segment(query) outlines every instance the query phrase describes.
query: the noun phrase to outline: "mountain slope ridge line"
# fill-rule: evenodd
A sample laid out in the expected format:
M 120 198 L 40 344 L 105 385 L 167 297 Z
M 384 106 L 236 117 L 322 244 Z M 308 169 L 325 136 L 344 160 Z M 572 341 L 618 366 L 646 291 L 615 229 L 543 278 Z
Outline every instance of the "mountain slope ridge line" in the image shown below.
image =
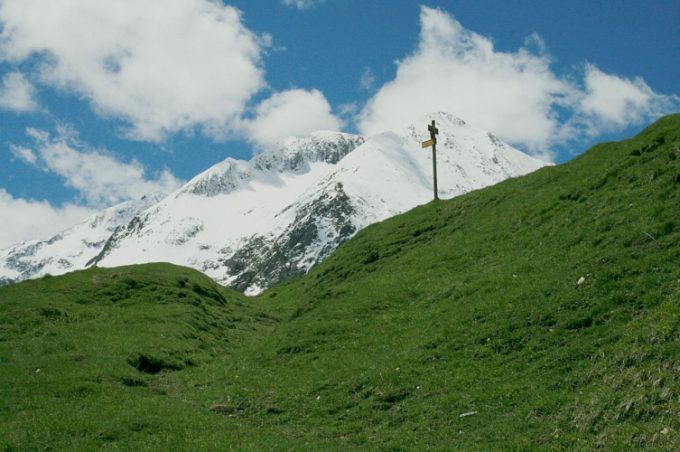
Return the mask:
M 85 264 L 109 267 L 143 262 L 169 262 L 194 268 L 207 274 L 218 282 L 252 295 L 275 283 L 303 274 L 322 261 L 340 244 L 368 225 L 405 211 L 430 199 L 432 174 L 429 154 L 419 147 L 427 131 L 413 125 L 398 133 L 388 132 L 369 138 L 334 132 L 317 132 L 306 138 L 292 138 L 284 141 L 281 148 L 257 155 L 247 162 L 229 158 L 198 175 L 174 193 L 139 211 L 125 224 L 112 227 L 108 238 L 99 241 L 99 250 L 87 249 L 89 256 L 82 263 L 64 259 L 61 245 L 42 242 L 16 246 L 0 255 L 0 277 L 17 280 L 84 268 Z M 545 164 L 518 151 L 486 132 L 475 129 L 449 114 L 437 113 L 422 119 L 425 125 L 435 118 L 441 126 L 439 149 L 440 196 L 448 198 L 535 170 Z

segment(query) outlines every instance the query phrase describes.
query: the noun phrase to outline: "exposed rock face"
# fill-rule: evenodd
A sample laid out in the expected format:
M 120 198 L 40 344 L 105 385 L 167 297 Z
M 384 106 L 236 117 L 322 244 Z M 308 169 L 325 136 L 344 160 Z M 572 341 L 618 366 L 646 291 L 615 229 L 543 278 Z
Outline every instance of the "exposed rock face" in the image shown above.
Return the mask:
M 272 285 L 302 274 L 308 269 L 317 264 L 326 257 L 338 246 L 353 235 L 357 230 L 352 217 L 356 212 L 349 197 L 344 191 L 341 183 L 337 183 L 332 192 L 325 192 L 297 210 L 295 220 L 278 236 L 269 239 L 262 235 L 255 235 L 247 239 L 238 250 L 222 261 L 229 274 L 238 275 L 228 284 L 236 290 L 255 292 Z

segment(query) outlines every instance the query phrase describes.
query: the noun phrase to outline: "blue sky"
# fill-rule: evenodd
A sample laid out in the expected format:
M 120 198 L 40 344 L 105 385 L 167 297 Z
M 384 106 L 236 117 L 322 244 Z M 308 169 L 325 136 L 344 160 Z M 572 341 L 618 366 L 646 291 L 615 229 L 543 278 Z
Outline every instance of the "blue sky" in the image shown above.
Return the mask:
M 490 131 L 524 151 L 559 162 L 568 160 L 598 142 L 630 136 L 661 115 L 680 110 L 680 2 L 676 0 L 500 1 L 257 0 L 98 1 L 86 0 L 0 0 L 0 248 L 21 240 L 48 236 L 97 210 L 154 191 L 170 191 L 199 172 L 229 156 L 245 158 L 289 135 L 304 135 L 316 129 L 335 129 L 368 135 L 400 127 L 429 111 L 447 110 L 476 126 Z

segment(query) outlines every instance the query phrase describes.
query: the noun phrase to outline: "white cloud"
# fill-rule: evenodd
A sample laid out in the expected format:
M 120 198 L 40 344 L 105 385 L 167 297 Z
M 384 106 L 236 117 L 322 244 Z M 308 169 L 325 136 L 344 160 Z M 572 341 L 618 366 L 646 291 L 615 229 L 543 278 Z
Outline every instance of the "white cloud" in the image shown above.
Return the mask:
M 30 149 L 23 147 L 14 145 L 10 145 L 10 151 L 14 157 L 24 161 L 25 162 L 33 165 L 37 164 L 37 157 L 34 152 Z
M 55 208 L 45 201 L 37 201 L 15 198 L 4 189 L 0 187 L 0 210 L 3 214 L 2 226 L 0 230 L 0 250 L 22 241 L 39 238 L 46 238 L 83 220 L 95 212 L 91 209 L 70 204 Z
M 138 161 L 122 162 L 107 151 L 91 149 L 78 140 L 77 134 L 72 130 L 61 127 L 54 136 L 45 131 L 29 128 L 26 133 L 33 141 L 33 149 L 22 146 L 10 145 L 10 151 L 14 157 L 43 170 L 60 176 L 66 185 L 78 191 L 81 204 L 67 203 L 61 206 L 54 206 L 48 202 L 16 198 L 0 187 L 0 210 L 3 214 L 0 232 L 0 249 L 7 247 L 24 240 L 46 238 L 83 220 L 100 209 L 131 199 L 138 199 L 147 194 L 157 192 L 169 193 L 179 187 L 181 182 L 166 169 L 150 177 Z
M 300 10 L 308 9 L 319 4 L 324 2 L 326 0 L 282 0 L 282 3 L 287 6 L 291 6 L 295 7 Z
M 558 120 L 552 112 L 552 105 L 564 103 L 564 97 L 570 92 L 570 86 L 551 74 L 549 56 L 534 54 L 523 48 L 513 53 L 496 52 L 490 39 L 465 29 L 449 15 L 439 10 L 422 7 L 420 43 L 416 52 L 398 63 L 396 78 L 384 85 L 368 103 L 361 114 L 359 124 L 361 130 L 368 134 L 401 127 L 428 113 L 435 111 L 448 111 L 479 127 L 487 129 L 508 141 L 536 149 L 548 144 L 558 127 Z
M 585 72 L 585 90 L 578 104 L 578 112 L 582 115 L 581 122 L 589 123 L 593 133 L 620 129 L 630 124 L 639 124 L 651 117 L 658 116 L 680 107 L 680 99 L 676 96 L 668 96 L 656 94 L 641 78 L 629 79 L 605 73 L 592 65 L 587 65 Z
M 294 89 L 273 94 L 270 98 L 261 102 L 255 109 L 255 119 L 246 122 L 244 127 L 248 132 L 248 139 L 259 146 L 264 147 L 272 146 L 288 136 L 303 136 L 317 130 L 338 130 L 342 127 L 340 120 L 332 114 L 330 105 L 322 93 L 317 90 L 310 91 L 299 89 Z
M 265 86 L 261 64 L 261 55 L 269 40 L 266 36 L 258 37 L 244 26 L 240 11 L 217 0 L 121 0 L 113 1 L 71 0 L 2 0 L 0 4 L 0 58 L 15 63 L 37 58 L 40 63 L 38 76 L 43 83 L 73 92 L 89 101 L 95 111 L 104 116 L 121 119 L 129 125 L 127 135 L 133 139 L 159 141 L 169 134 L 201 128 L 226 133 L 243 112 L 252 95 Z
M 436 111 L 448 111 L 481 128 L 487 129 L 507 141 L 538 154 L 545 154 L 555 143 L 581 136 L 602 133 L 605 129 L 620 128 L 645 121 L 678 107 L 677 97 L 656 95 L 641 79 L 629 80 L 605 74 L 590 64 L 585 67 L 585 91 L 568 78 L 557 75 L 551 68 L 551 59 L 540 36 L 534 34 L 528 37 L 523 47 L 514 52 L 503 52 L 495 50 L 492 40 L 466 29 L 451 16 L 441 10 L 421 7 L 421 30 L 419 44 L 415 52 L 397 63 L 396 77 L 381 87 L 363 108 L 357 119 L 359 129 L 367 135 L 408 125 L 425 114 Z
M 137 199 L 146 194 L 157 192 L 168 193 L 178 188 L 181 183 L 169 170 L 165 169 L 149 178 L 144 168 L 138 161 L 122 162 L 106 151 L 90 149 L 78 140 L 74 132 L 61 128 L 55 138 L 45 131 L 28 128 L 27 133 L 35 142 L 35 151 L 14 146 L 13 153 L 44 170 L 58 175 L 64 180 L 65 185 L 78 191 L 89 207 L 107 207 L 131 199 Z
M 26 79 L 22 73 L 18 72 L 9 72 L 3 78 L 0 87 L 0 109 L 12 111 L 20 113 L 39 111 L 39 105 L 35 98 L 35 89 Z

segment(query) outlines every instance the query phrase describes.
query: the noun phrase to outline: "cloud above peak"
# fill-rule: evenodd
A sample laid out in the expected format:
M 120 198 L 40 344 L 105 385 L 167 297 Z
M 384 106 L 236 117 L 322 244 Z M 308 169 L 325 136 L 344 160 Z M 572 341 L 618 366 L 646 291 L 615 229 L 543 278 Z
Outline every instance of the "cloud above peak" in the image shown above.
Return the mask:
M 445 110 L 475 125 L 489 130 L 506 140 L 536 149 L 547 145 L 559 126 L 557 118 L 552 112 L 553 106 L 564 104 L 571 87 L 551 73 L 549 57 L 531 52 L 523 48 L 511 53 L 496 51 L 490 39 L 466 29 L 450 15 L 439 10 L 423 7 L 421 11 L 421 35 L 416 52 L 399 62 L 395 79 L 385 84 L 367 104 L 360 117 L 360 129 L 365 133 L 374 133 L 408 123 L 430 112 Z
M 332 111 L 359 111 L 352 118 L 361 133 L 368 134 L 397 129 L 433 111 L 448 111 L 478 127 L 489 130 L 506 141 L 536 153 L 544 153 L 556 145 L 640 124 L 664 113 L 680 109 L 680 98 L 656 93 L 640 78 L 628 78 L 606 73 L 587 63 L 567 74 L 555 72 L 552 58 L 538 34 L 529 35 L 525 44 L 514 51 L 498 51 L 490 38 L 467 29 L 448 13 L 436 8 L 420 7 L 420 34 L 414 51 L 397 62 L 395 78 L 379 87 L 372 69 L 366 68 L 359 83 L 365 99 L 352 99 L 344 105 L 330 105 L 323 93 L 310 85 L 302 89 L 272 90 L 266 79 L 263 56 L 272 45 L 269 35 L 259 35 L 248 29 L 239 10 L 219 0 L 120 0 L 116 1 L 68 0 L 0 0 L 0 62 L 14 69 L 0 80 L 0 109 L 21 113 L 40 111 L 36 94 L 46 87 L 68 93 L 85 100 L 96 114 L 121 126 L 124 136 L 134 140 L 161 142 L 178 133 L 201 134 L 214 140 L 243 139 L 263 148 L 287 136 L 305 134 L 320 128 L 340 128 L 344 123 Z M 325 0 L 281 0 L 282 4 L 303 10 Z M 295 86 L 294 81 L 286 80 L 278 86 Z M 268 90 L 270 98 L 261 100 Z
M 529 36 L 524 46 L 513 52 L 502 52 L 495 49 L 491 39 L 464 28 L 453 16 L 439 9 L 421 7 L 420 19 L 421 29 L 418 46 L 414 52 L 398 62 L 395 78 L 383 85 L 367 103 L 356 119 L 361 133 L 372 134 L 401 127 L 430 112 L 444 110 L 492 132 L 507 141 L 537 154 L 545 154 L 553 146 L 566 140 L 623 128 L 644 121 L 679 107 L 678 97 L 655 94 L 641 79 L 630 80 L 607 74 L 588 63 L 577 77 L 559 75 L 551 69 L 552 58 L 546 51 L 542 39 L 536 34 Z
M 245 121 L 244 127 L 248 134 L 248 140 L 261 148 L 266 148 L 278 144 L 281 140 L 290 136 L 304 136 L 314 131 L 321 130 L 340 130 L 342 125 L 340 120 L 332 113 L 330 105 L 323 94 L 317 90 L 293 89 L 276 93 L 256 106 L 254 119 Z

